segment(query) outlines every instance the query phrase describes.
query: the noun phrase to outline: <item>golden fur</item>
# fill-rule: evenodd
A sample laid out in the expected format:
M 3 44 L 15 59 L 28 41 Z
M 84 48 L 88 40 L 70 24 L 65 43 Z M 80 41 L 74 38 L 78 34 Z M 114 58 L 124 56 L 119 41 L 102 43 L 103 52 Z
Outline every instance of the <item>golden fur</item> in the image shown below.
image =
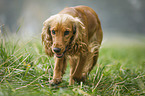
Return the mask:
M 51 82 L 53 84 L 58 84 L 62 82 L 62 77 L 65 72 L 66 67 L 67 63 L 66 60 L 69 59 L 70 65 L 70 80 L 69 84 L 71 85 L 74 84 L 74 81 L 85 81 L 86 76 L 88 75 L 96 63 L 98 58 L 99 49 L 102 41 L 102 30 L 99 18 L 93 9 L 90 8 L 86 6 L 78 6 L 74 7 L 67 7 L 57 14 L 52 16 L 45 21 L 43 25 L 44 25 L 42 31 L 42 42 L 44 43 L 45 47 L 45 51 L 48 56 L 54 56 L 55 60 L 55 65 L 54 69 L 53 78 Z M 60 49 L 59 51 L 57 50 Z

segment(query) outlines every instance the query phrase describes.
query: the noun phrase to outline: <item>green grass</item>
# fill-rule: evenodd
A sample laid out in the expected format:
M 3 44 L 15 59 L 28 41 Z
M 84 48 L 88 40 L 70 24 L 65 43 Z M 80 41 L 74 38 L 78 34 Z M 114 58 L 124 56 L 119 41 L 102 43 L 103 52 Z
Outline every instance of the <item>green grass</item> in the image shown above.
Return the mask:
M 88 95 L 93 96 L 97 95 L 122 96 L 127 95 L 136 96 L 140 96 L 145 94 L 145 43 L 144 45 L 145 39 L 139 38 L 136 40 L 120 39 L 122 41 L 115 39 L 116 42 L 112 41 L 111 42 L 107 41 L 103 43 L 100 50 L 100 54 L 98 63 L 92 71 L 88 78 L 86 83 L 82 83 L 78 84 L 76 83 L 72 86 L 68 86 L 69 82 L 69 63 L 67 68 L 66 73 L 63 78 L 63 82 L 60 85 L 51 87 L 48 81 L 52 79 L 53 72 L 54 62 L 53 58 L 48 57 L 45 55 L 44 48 L 41 43 L 40 35 L 37 37 L 27 40 L 15 39 L 12 37 L 2 34 L 0 34 L 0 72 L 0 96 L 45 96 L 49 95 L 60 96 L 81 96 Z

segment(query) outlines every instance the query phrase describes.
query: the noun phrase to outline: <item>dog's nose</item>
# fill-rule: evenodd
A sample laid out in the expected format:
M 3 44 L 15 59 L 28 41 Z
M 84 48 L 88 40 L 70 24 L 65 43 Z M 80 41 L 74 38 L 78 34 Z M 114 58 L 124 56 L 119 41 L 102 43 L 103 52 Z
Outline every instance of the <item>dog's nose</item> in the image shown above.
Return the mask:
M 57 53 L 58 53 L 62 50 L 59 48 L 53 48 L 53 51 Z

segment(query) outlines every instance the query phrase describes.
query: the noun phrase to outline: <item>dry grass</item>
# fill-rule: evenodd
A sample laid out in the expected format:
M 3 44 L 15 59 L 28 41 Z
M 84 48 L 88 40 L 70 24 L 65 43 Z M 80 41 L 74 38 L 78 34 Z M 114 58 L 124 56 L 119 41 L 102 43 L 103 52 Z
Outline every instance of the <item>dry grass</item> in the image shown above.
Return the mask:
M 45 55 L 44 50 L 41 44 L 40 36 L 27 41 L 20 40 L 16 40 L 6 35 L 1 34 L 0 45 L 0 96 L 10 96 L 8 95 L 17 96 L 24 96 L 28 95 L 32 96 L 33 95 L 37 96 L 56 95 L 56 96 L 61 95 L 67 96 L 76 95 L 89 95 L 112 95 L 116 96 L 131 95 L 141 95 L 145 94 L 145 44 L 143 43 L 145 40 L 141 38 L 130 40 L 132 39 L 125 39 L 123 38 L 119 40 L 115 39 L 115 44 L 113 39 L 110 44 L 109 41 L 104 42 L 100 51 L 100 55 L 99 60 L 97 65 L 91 72 L 85 84 L 82 83 L 78 84 L 76 82 L 74 86 L 68 86 L 69 76 L 69 65 L 64 76 L 63 81 L 60 85 L 51 87 L 49 86 L 49 82 L 52 78 L 54 63 L 53 58 L 50 58 Z

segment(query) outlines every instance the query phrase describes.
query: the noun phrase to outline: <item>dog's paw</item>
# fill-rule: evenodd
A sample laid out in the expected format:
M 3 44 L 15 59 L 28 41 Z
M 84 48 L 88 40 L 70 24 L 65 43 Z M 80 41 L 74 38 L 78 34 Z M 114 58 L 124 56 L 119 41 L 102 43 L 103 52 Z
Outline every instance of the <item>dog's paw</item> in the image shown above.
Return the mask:
M 82 76 L 80 77 L 73 77 L 73 79 L 79 83 L 81 82 L 85 82 L 87 77 L 87 75 L 86 74 L 82 74 Z
M 84 73 L 82 75 L 82 81 L 85 82 L 87 78 L 88 74 Z
M 53 86 L 60 84 L 62 81 L 62 79 L 54 79 L 50 81 L 50 85 Z
M 81 78 L 79 77 L 73 77 L 74 80 L 79 83 L 82 81 L 84 81 L 82 77 Z

